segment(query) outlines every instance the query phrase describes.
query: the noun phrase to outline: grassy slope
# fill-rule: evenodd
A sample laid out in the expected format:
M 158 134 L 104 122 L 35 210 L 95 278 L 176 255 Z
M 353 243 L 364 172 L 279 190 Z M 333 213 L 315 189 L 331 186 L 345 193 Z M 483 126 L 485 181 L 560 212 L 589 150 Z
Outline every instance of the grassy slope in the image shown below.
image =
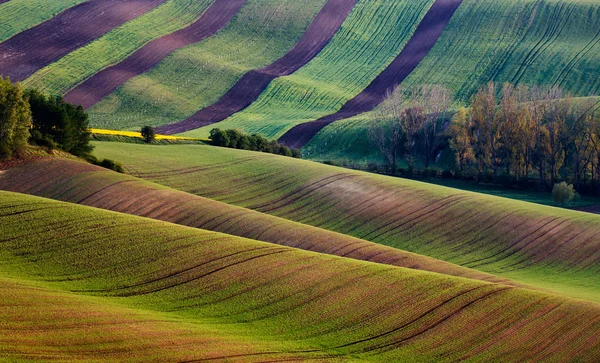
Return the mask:
M 408 86 L 422 84 L 441 84 L 451 89 L 464 101 L 482 84 L 492 80 L 503 82 L 558 85 L 578 96 L 597 95 L 600 91 L 600 32 L 600 4 L 593 0 L 551 0 L 547 1 L 529 0 L 466 0 L 456 14 L 436 45 L 420 65 L 404 83 Z
M 0 43 L 23 31 L 33 27 L 55 16 L 65 10 L 87 0 L 13 0 L 0 5 Z
M 347 101 L 364 89 L 400 52 L 433 2 L 429 1 L 414 2 L 405 0 L 390 2 L 363 0 L 358 3 L 344 23 L 341 29 L 323 51 L 303 68 L 289 76 L 279 78 L 272 82 L 257 101 L 245 110 L 238 113 L 217 125 L 222 128 L 237 128 L 250 133 L 257 132 L 270 138 L 276 138 L 296 124 L 313 120 L 336 111 Z M 207 135 L 213 125 L 185 133 L 185 135 Z
M 163 186 L 80 162 L 55 158 L 34 162 L 0 173 L 0 189 L 43 197 L 131 214 L 198 228 L 324 253 L 374 262 L 505 284 L 514 285 L 511 281 L 430 258 L 402 251 L 332 232 L 204 198 L 167 188 Z
M 432 257 L 580 298 L 600 301 L 600 228 L 600 216 L 548 207 L 406 180 L 364 173 L 278 156 L 203 146 L 146 147 L 137 145 L 96 143 L 98 155 L 121 161 L 130 172 L 137 176 L 191 193 L 264 212 L 288 219 Z
M 600 308 L 596 305 L 529 291 L 313 253 L 186 227 L 13 193 L 0 192 L 0 217 L 2 221 L 0 256 L 1 285 L 7 288 L 13 307 L 1 313 L 9 315 L 16 310 L 29 313 L 16 315 L 24 325 L 9 319 L 10 327 L 28 330 L 44 316 L 62 317 L 65 307 L 72 306 L 79 316 L 42 322 L 53 332 L 62 325 L 57 341 L 31 332 L 15 339 L 30 340 L 3 354 L 30 359 L 36 354 L 68 341 L 61 353 L 71 359 L 95 354 L 100 349 L 123 355 L 117 336 L 115 347 L 100 330 L 97 337 L 72 335 L 80 329 L 93 329 L 104 321 L 149 319 L 151 324 L 169 324 L 156 318 L 166 315 L 186 324 L 171 325 L 170 329 L 221 330 L 222 336 L 201 344 L 188 343 L 187 353 L 202 356 L 219 349 L 224 356 L 237 352 L 275 351 L 261 356 L 237 356 L 236 360 L 252 361 L 294 356 L 301 359 L 314 358 L 421 361 L 489 360 L 517 361 L 540 359 L 547 361 L 596 361 L 600 355 L 600 342 L 596 337 L 600 328 Z M 150 348 L 136 353 L 135 357 L 163 359 L 177 350 L 170 345 L 180 342 L 181 333 L 170 339 L 169 349 L 160 345 L 161 337 L 150 336 Z M 42 296 L 41 305 L 32 305 L 22 300 L 27 294 Z M 94 302 L 101 307 L 93 314 L 84 314 Z M 39 286 L 31 289 L 21 287 L 28 280 Z M 133 309 L 140 312 L 126 315 L 122 309 Z M 126 322 L 126 328 L 130 333 L 137 326 Z M 90 338 L 91 345 L 75 344 Z M 144 331 L 153 336 L 151 327 Z M 13 335 L 2 333 L 5 340 Z
M 63 95 L 76 86 L 99 71 L 119 62 L 152 40 L 185 27 L 198 19 L 213 1 L 211 0 L 170 0 L 153 10 L 111 31 L 98 39 L 55 62 L 39 70 L 24 82 L 27 86 L 38 88 L 47 93 Z
M 188 46 L 173 53 L 150 72 L 130 80 L 101 102 L 89 110 L 92 125 L 105 128 L 136 129 L 142 124 L 155 126 L 185 119 L 200 109 L 215 102 L 248 71 L 268 65 L 283 55 L 294 46 L 324 4 L 326 0 L 249 0 L 228 26 L 216 35 L 197 44 Z

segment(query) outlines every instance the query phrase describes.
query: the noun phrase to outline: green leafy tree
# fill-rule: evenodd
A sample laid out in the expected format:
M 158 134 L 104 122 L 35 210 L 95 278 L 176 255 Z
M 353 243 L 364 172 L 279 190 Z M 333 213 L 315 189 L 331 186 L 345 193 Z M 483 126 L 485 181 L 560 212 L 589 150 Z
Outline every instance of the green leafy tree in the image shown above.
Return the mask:
M 155 141 L 156 136 L 154 128 L 150 126 L 146 126 L 142 127 L 141 132 L 142 137 L 146 143 L 150 144 Z
M 29 130 L 32 120 L 30 107 L 22 87 L 20 84 L 13 85 L 8 78 L 5 79 L 0 76 L 0 158 L 10 158 L 14 153 L 18 153 L 26 147 L 29 136 Z
M 553 199 L 556 203 L 560 203 L 562 206 L 571 201 L 575 197 L 576 193 L 572 185 L 565 182 L 561 182 L 554 185 L 552 192 Z

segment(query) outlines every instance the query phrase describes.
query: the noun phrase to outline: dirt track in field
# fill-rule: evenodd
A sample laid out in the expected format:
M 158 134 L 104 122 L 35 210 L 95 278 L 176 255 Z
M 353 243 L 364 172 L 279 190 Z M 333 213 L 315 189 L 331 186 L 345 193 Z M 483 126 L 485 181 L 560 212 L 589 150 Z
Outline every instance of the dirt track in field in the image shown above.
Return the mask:
M 10 77 L 12 81 L 22 81 L 38 70 L 110 31 L 114 28 L 151 10 L 162 4 L 166 0 L 91 0 L 66 10 L 55 17 L 35 27 L 20 33 L 0 44 L 0 74 Z
M 80 104 L 87 109 L 93 106 L 111 93 L 128 80 L 148 71 L 157 65 L 175 50 L 201 41 L 213 35 L 226 26 L 247 0 L 216 0 L 212 6 L 193 24 L 185 28 L 152 41 L 121 62 L 98 73 L 68 93 L 65 98 L 69 103 Z
M 305 65 L 312 59 L 328 44 L 356 4 L 357 0 L 329 0 L 313 21 L 296 45 L 285 55 L 273 63 L 261 69 L 249 71 L 216 103 L 199 111 L 187 119 L 181 122 L 157 128 L 157 132 L 168 135 L 184 132 L 221 121 L 246 108 L 256 100 L 267 87 L 273 79 L 291 74 Z
M 436 43 L 443 31 L 455 12 L 461 4 L 463 0 L 436 0 L 417 28 L 413 36 L 392 63 L 379 75 L 373 81 L 364 91 L 349 101 L 336 113 L 324 117 L 315 121 L 297 125 L 284 134 L 279 141 L 291 147 L 300 148 L 304 146 L 322 129 L 333 122 L 352 117 L 372 110 L 380 104 L 385 98 L 386 93 L 396 88 L 420 63 Z

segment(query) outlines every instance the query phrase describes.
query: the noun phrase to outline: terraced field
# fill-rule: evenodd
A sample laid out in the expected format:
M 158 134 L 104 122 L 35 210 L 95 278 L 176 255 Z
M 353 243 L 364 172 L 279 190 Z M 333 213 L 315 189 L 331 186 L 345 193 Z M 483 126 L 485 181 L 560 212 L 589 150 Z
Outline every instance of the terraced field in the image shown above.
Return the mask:
M 52 94 L 64 94 L 87 79 L 105 68 L 121 61 L 138 49 L 152 40 L 185 27 L 198 19 L 214 0 L 167 0 L 164 4 L 149 12 L 109 32 L 105 35 L 85 46 L 76 50 L 57 61 L 41 69 L 26 80 L 25 85 Z
M 54 158 L 39 161 L 8 170 L 0 175 L 0 190 L 12 191 L 115 211 L 233 235 L 312 251 L 385 264 L 510 285 L 516 285 L 511 281 L 423 256 L 413 254 L 302 224 L 292 222 L 284 219 L 185 193 L 129 176 L 116 173 L 84 163 L 71 160 Z
M 3 223 L 0 251 L 1 295 L 11 295 L 11 303 L 1 312 L 7 323 L 0 332 L 3 342 L 11 342 L 11 349 L 2 353 L 8 360 L 23 359 L 44 360 L 49 358 L 86 359 L 119 359 L 127 351 L 136 353 L 128 358 L 143 360 L 175 358 L 188 361 L 229 358 L 242 361 L 288 360 L 363 360 L 376 361 L 405 360 L 418 361 L 493 360 L 596 361 L 600 356 L 600 309 L 598 305 L 516 288 L 324 255 L 191 228 L 8 192 L 0 192 L 0 217 Z M 58 329 L 60 335 L 51 339 L 39 331 Z M 174 332 L 165 342 L 163 331 Z M 75 335 L 82 331 L 96 334 Z M 39 304 L 30 304 L 32 296 Z M 67 316 L 66 309 L 77 314 Z
M 8 2 L 4 1 L 0 1 L 0 43 L 23 31 L 33 27 L 50 19 L 59 13 L 78 4 L 82 3 L 87 0 L 11 0 Z
M 96 143 L 99 156 L 120 160 L 133 175 L 183 191 L 366 240 L 428 256 L 578 298 L 600 301 L 600 279 L 599 216 L 429 185 L 412 181 L 369 174 L 271 155 L 203 146 L 148 147 L 105 143 Z
M 4 54 L 0 61 L 0 75 L 8 76 L 14 81 L 22 81 L 36 71 L 108 32 L 112 29 L 151 10 L 167 0 L 90 0 L 66 10 L 58 15 L 35 27 L 19 33 L 0 44 L 0 54 Z
M 251 106 L 218 124 L 222 128 L 237 128 L 250 133 L 257 132 L 271 138 L 276 138 L 296 124 L 313 120 L 338 110 L 346 102 L 366 88 L 370 82 L 392 62 L 408 41 L 431 5 L 434 1 L 396 1 L 392 3 L 377 1 L 360 1 L 354 8 L 340 30 L 320 54 L 293 75 L 276 79 Z M 209 126 L 183 134 L 189 136 L 206 136 L 213 126 Z
M 104 128 L 138 129 L 140 117 L 144 119 L 145 124 L 155 126 L 185 119 L 200 109 L 216 102 L 248 71 L 266 66 L 281 57 L 294 46 L 326 3 L 325 0 L 280 1 L 272 0 L 249 0 L 227 27 L 214 36 L 200 43 L 186 47 L 174 52 L 150 72 L 130 80 L 101 102 L 90 109 L 90 117 L 93 125 Z

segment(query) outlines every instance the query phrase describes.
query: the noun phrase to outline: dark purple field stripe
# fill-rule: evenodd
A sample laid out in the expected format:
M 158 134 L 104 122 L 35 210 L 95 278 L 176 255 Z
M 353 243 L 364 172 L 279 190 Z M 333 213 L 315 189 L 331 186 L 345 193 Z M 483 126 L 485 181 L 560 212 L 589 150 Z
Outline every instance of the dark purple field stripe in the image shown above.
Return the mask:
M 355 5 L 358 0 L 329 0 L 312 22 L 296 45 L 285 55 L 273 63 L 261 69 L 249 71 L 216 103 L 201 110 L 186 120 L 157 128 L 157 132 L 164 134 L 172 134 L 184 132 L 221 121 L 246 108 L 256 100 L 267 87 L 273 79 L 291 74 L 305 65 L 319 53 L 331 40 Z
M 436 0 L 417 28 L 414 34 L 401 52 L 389 66 L 371 82 L 367 88 L 348 102 L 337 112 L 314 121 L 297 125 L 284 134 L 278 141 L 291 147 L 300 148 L 304 146 L 322 129 L 333 122 L 352 117 L 372 110 L 384 100 L 387 93 L 394 90 L 415 69 L 437 42 L 443 31 L 455 12 L 461 4 L 463 0 Z
M 11 0 L 0 0 L 0 4 L 10 1 Z
M 201 41 L 215 34 L 228 24 L 234 16 L 248 0 L 216 0 L 206 12 L 194 23 L 187 27 L 154 40 L 138 50 L 126 59 L 121 62 L 98 73 L 68 93 L 65 98 L 68 102 L 82 106 L 87 109 L 91 107 L 113 92 L 124 83 L 130 79 L 148 71 L 156 66 L 175 50 Z
M 66 10 L 55 17 L 37 26 L 20 33 L 0 44 L 0 75 L 8 76 L 14 81 L 22 81 L 40 69 L 105 34 L 114 28 L 155 8 L 167 0 L 91 0 Z

